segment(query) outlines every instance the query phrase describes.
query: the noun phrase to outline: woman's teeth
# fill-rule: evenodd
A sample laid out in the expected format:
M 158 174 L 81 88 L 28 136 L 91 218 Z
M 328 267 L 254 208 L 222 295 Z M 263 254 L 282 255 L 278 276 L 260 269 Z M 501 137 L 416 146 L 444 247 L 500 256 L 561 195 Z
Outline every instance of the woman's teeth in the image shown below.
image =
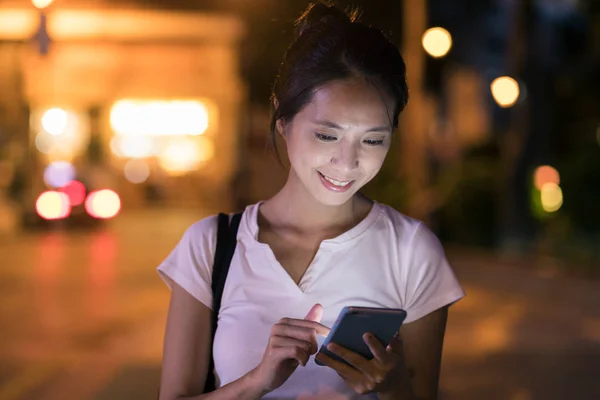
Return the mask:
M 334 185 L 341 187 L 344 187 L 353 181 L 345 181 L 347 182 L 339 181 L 335 180 L 326 176 L 322 174 L 323 176 L 326 180 Z

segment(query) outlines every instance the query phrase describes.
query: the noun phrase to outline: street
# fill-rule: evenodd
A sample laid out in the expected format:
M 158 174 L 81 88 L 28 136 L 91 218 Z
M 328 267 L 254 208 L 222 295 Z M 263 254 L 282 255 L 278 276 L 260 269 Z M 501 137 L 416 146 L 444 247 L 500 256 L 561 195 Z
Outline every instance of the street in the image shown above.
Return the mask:
M 156 267 L 174 246 L 188 225 L 203 216 L 202 212 L 156 210 L 125 213 L 99 231 L 39 232 L 0 238 L 0 327 L 0 400 L 36 399 L 41 400 L 76 399 L 114 400 L 155 398 L 159 377 L 163 335 L 169 292 L 156 273 Z M 451 308 L 444 351 L 440 399 L 600 399 L 600 283 L 561 276 L 550 269 L 521 268 L 493 257 L 461 251 L 449 252 L 449 257 L 467 292 L 467 297 Z

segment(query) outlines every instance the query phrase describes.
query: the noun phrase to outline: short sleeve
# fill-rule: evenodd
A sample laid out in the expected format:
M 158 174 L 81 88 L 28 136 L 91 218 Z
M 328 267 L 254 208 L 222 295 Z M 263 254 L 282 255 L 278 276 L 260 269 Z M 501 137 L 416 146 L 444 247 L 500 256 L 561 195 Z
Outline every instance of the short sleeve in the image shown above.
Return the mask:
M 406 323 L 415 321 L 442 307 L 452 304 L 461 299 L 465 294 L 446 258 L 442 245 L 436 236 L 423 224 L 419 223 L 416 228 L 409 248 L 407 261 L 408 265 L 405 299 L 405 309 L 407 313 Z
M 160 276 L 171 289 L 174 281 L 198 300 L 211 309 L 213 300 L 211 285 L 213 257 L 216 246 L 217 216 L 211 216 L 195 223 L 188 228 L 177 245 L 157 269 Z

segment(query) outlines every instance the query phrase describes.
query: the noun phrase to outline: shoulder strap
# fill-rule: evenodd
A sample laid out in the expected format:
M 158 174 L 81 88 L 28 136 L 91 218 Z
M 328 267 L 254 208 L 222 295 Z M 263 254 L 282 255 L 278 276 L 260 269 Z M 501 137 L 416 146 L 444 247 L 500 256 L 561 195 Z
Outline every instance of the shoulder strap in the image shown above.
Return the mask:
M 218 314 L 220 309 L 223 292 L 231 261 L 234 254 L 237 243 L 237 233 L 242 215 L 241 212 L 234 215 L 230 223 L 228 214 L 220 213 L 218 219 L 217 241 L 214 258 L 212 275 L 213 309 L 212 316 L 210 358 L 209 367 L 205 384 L 204 393 L 212 392 L 216 389 L 216 385 L 214 373 L 214 362 L 212 354 L 212 344 L 218 323 Z

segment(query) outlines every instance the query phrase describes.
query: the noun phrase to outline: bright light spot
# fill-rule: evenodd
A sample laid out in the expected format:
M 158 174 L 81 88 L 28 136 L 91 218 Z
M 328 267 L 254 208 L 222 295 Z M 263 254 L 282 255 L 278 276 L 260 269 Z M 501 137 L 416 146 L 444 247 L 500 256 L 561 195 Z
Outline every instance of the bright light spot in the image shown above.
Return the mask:
M 48 110 L 43 114 L 42 119 L 42 125 L 46 132 L 54 136 L 61 135 L 65 130 L 67 126 L 68 120 L 68 115 L 66 111 L 62 109 L 58 108 L 53 108 Z
M 37 8 L 39 9 L 43 9 L 47 7 L 52 4 L 54 0 L 32 0 L 32 4 Z
M 71 208 L 68 197 L 66 194 L 54 191 L 46 191 L 39 196 L 36 202 L 36 211 L 41 218 L 48 220 L 53 220 L 66 218 L 70 214 Z
M 108 219 L 117 215 L 121 208 L 121 203 L 120 198 L 117 193 L 109 189 L 104 189 L 90 193 L 85 201 L 85 209 L 90 216 L 100 219 Z
M 132 183 L 137 184 L 141 183 L 147 180 L 149 176 L 150 172 L 148 164 L 142 160 L 129 160 L 124 167 L 124 174 L 126 179 Z
M 563 196 L 561 188 L 555 183 L 547 183 L 542 186 L 541 192 L 541 200 L 542 208 L 547 212 L 554 212 L 558 210 L 562 206 L 563 202 Z
M 207 109 L 204 104 L 198 101 L 143 101 L 121 100 L 114 104 L 111 110 L 110 119 L 111 125 L 116 134 L 135 136 L 163 136 L 200 135 L 204 133 L 208 127 L 209 118 Z
M 494 99 L 500 107 L 506 108 L 511 106 L 515 104 L 519 96 L 520 92 L 519 86 L 516 80 L 512 78 L 507 76 L 502 76 L 504 77 L 499 77 L 494 80 L 491 85 L 491 91 Z
M 560 182 L 560 176 L 557 170 L 551 166 L 545 165 L 546 166 L 541 166 L 537 168 L 534 172 L 534 184 L 537 189 L 541 190 L 543 186 L 547 183 L 553 183 L 559 186 Z
M 154 138 L 146 136 L 128 136 L 121 135 L 113 137 L 111 141 L 111 150 L 116 155 L 120 157 L 139 158 L 145 158 L 153 156 L 156 152 Z
M 71 163 L 63 161 L 57 161 L 48 165 L 45 170 L 43 175 L 44 181 L 49 187 L 59 188 L 64 186 L 75 178 L 75 168 Z
M 172 141 L 165 146 L 158 155 L 159 159 L 159 164 L 168 172 L 174 175 L 185 173 L 197 169 L 201 163 L 209 160 L 214 154 L 214 149 L 211 141 L 207 139 L 201 140 L 197 140 L 186 138 L 182 138 L 177 140 Z
M 64 193 L 68 196 L 69 200 L 71 206 L 76 206 L 80 205 L 84 202 L 86 194 L 86 190 L 84 184 L 78 181 L 74 180 L 69 182 L 64 186 L 60 190 L 60 192 Z
M 39 132 L 35 139 L 35 143 L 36 147 L 41 153 L 48 154 L 52 153 L 55 146 L 53 139 L 47 132 L 43 131 Z
M 423 35 L 422 38 L 422 44 L 424 48 L 428 54 L 435 58 L 439 58 L 444 56 L 448 53 L 451 48 L 452 44 L 452 38 L 450 34 L 446 29 L 439 27 L 429 28 Z

